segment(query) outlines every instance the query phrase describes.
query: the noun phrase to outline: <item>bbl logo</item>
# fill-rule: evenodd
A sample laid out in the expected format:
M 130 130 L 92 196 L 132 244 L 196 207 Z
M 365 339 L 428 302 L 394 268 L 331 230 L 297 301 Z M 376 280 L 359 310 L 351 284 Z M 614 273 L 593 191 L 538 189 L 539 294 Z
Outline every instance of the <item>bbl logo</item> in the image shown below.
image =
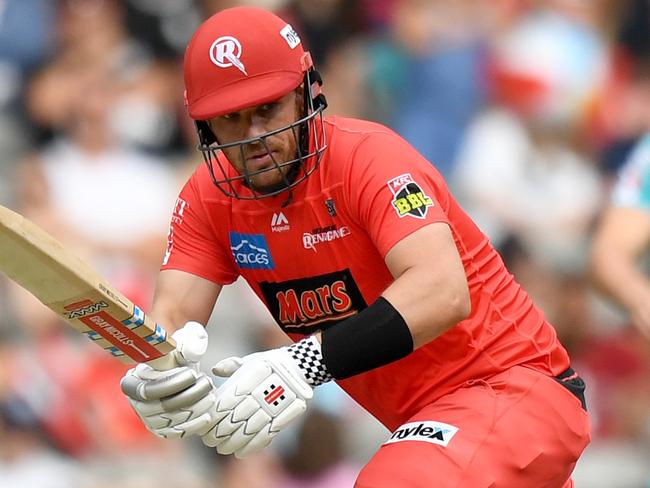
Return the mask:
M 400 218 L 409 215 L 417 218 L 424 219 L 427 213 L 427 208 L 434 205 L 431 198 L 426 195 L 408 172 L 392 179 L 387 184 L 394 196 L 392 204 Z

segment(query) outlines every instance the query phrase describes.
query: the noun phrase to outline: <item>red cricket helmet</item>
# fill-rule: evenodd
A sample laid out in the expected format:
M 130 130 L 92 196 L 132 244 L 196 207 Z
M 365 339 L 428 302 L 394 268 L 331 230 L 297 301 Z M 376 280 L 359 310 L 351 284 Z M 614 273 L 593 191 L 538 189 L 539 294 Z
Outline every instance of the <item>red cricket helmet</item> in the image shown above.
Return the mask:
M 195 121 L 200 141 L 198 149 L 202 152 L 214 183 L 229 196 L 246 199 L 275 195 L 293 187 L 314 171 L 326 146 L 322 121 L 322 112 L 326 106 L 325 98 L 320 92 L 321 78 L 315 70 L 309 53 L 304 50 L 299 36 L 289 24 L 271 12 L 256 7 L 236 7 L 221 11 L 206 20 L 194 34 L 186 50 L 184 61 L 185 96 L 189 115 Z M 278 100 L 304 83 L 305 99 L 304 114 L 292 124 L 257 137 L 221 145 L 205 120 Z M 259 173 L 244 171 L 242 175 L 230 176 L 219 160 L 217 152 L 226 147 L 260 144 L 267 147 L 264 139 L 284 131 L 291 131 L 297 139 L 297 153 L 295 159 L 288 161 L 274 161 L 274 166 L 259 172 L 273 171 L 288 165 L 292 166 L 280 188 L 270 192 L 258 193 L 250 183 L 251 177 Z M 235 181 L 241 181 L 250 191 L 251 195 L 236 190 Z M 315 123 L 316 115 L 321 118 L 320 126 Z

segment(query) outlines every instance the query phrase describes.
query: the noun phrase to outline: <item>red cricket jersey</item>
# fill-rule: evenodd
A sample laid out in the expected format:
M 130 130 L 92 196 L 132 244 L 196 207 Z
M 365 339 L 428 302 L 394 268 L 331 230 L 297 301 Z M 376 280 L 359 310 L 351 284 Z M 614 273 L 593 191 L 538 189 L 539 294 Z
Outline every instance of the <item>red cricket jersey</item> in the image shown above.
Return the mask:
M 458 205 L 437 170 L 397 134 L 383 126 L 366 121 L 333 117 L 324 120 L 328 146 L 316 171 L 294 189 L 290 203 L 283 207 L 287 194 L 256 200 L 239 200 L 226 197 L 212 182 L 205 164 L 199 167 L 181 191 L 172 219 L 167 250 L 162 268 L 182 270 L 221 284 L 231 283 L 241 274 L 272 313 L 280 327 L 294 340 L 328 327 L 356 313 L 372 303 L 393 280 L 383 258 L 396 243 L 414 231 L 435 221 L 449 224 L 465 269 L 471 297 L 472 315 L 442 335 L 399 361 L 338 382 L 353 398 L 392 431 L 420 409 L 469 380 L 489 376 L 520 363 L 554 376 L 569 367 L 569 358 L 552 327 L 507 270 L 486 237 Z M 238 183 L 237 191 L 248 191 Z

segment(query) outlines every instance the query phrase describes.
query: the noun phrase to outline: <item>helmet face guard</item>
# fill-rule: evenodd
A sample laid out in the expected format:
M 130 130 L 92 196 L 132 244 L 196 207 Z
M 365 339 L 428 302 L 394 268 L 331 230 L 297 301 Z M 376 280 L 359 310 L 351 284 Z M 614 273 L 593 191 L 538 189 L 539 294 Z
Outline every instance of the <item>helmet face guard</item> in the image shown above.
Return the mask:
M 310 67 L 305 73 L 303 85 L 305 91 L 302 117 L 292 123 L 259 136 L 221 145 L 206 121 L 195 121 L 200 143 L 197 148 L 202 154 L 213 182 L 226 196 L 239 199 L 250 200 L 274 196 L 291 189 L 302 182 L 316 169 L 327 146 L 323 121 L 323 112 L 327 105 L 324 95 L 320 93 L 321 79 L 317 71 Z M 278 161 L 272 153 L 267 142 L 268 138 L 290 131 L 296 143 L 296 156 L 288 161 Z M 250 144 L 260 145 L 265 148 L 274 163 L 271 167 L 249 172 L 247 167 L 244 148 Z M 242 173 L 230 177 L 229 163 L 223 156 L 219 157 L 217 153 L 229 148 L 238 148 L 244 165 Z M 256 190 L 253 181 L 256 176 L 275 170 L 282 174 L 282 180 L 274 187 L 260 191 Z M 240 190 L 242 185 L 250 191 L 244 193 Z

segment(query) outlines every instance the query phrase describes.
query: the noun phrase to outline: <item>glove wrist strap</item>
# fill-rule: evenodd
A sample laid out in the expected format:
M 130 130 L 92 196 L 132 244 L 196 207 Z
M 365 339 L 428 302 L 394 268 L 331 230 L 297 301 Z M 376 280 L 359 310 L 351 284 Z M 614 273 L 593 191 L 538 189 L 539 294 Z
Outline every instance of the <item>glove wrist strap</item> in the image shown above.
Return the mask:
M 323 357 L 320 344 L 314 335 L 302 340 L 287 347 L 288 351 L 297 364 L 306 381 L 313 387 L 317 386 L 329 381 L 333 378 L 329 373 L 323 361 Z

